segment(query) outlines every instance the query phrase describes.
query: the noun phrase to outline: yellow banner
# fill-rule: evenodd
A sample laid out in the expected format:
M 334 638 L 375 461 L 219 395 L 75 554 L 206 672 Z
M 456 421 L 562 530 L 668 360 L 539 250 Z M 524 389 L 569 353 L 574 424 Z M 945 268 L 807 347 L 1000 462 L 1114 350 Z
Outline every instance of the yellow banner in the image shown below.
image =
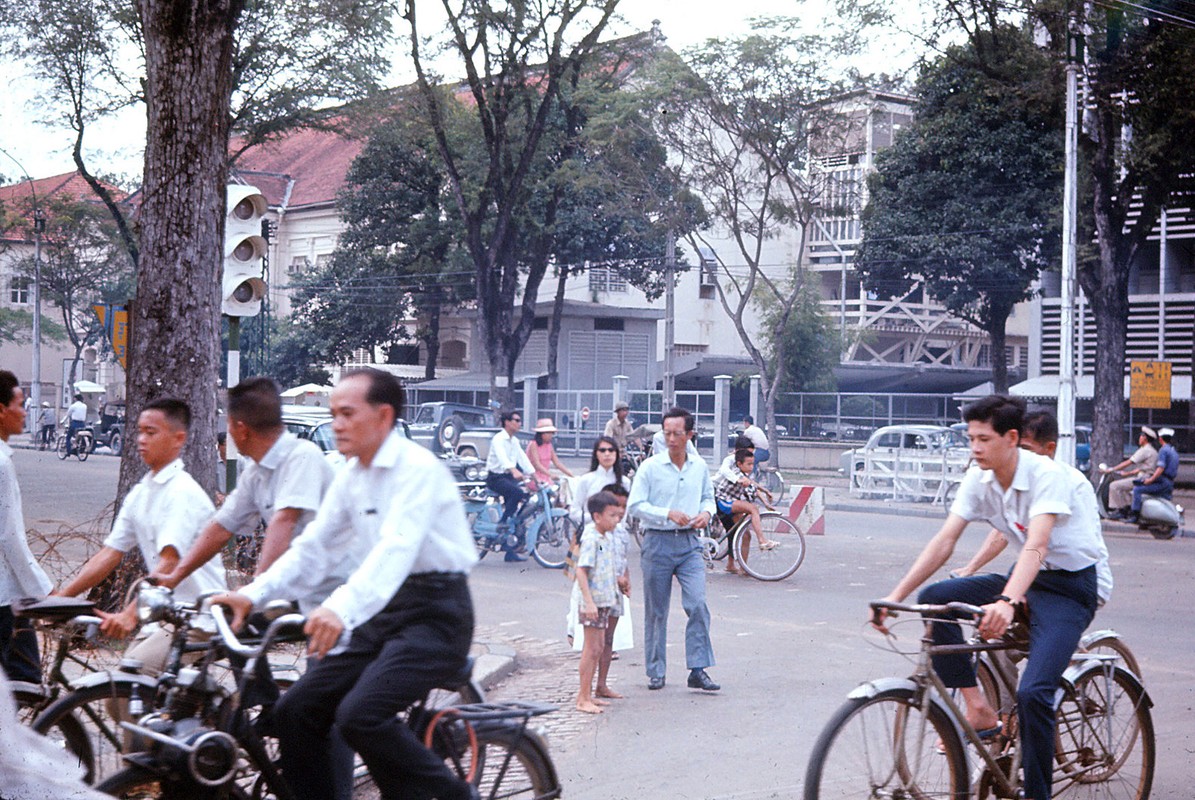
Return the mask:
M 127 369 L 127 353 L 129 326 L 127 309 L 122 306 L 112 306 L 104 304 L 94 304 L 93 309 L 97 317 L 104 328 L 105 333 L 122 368 Z

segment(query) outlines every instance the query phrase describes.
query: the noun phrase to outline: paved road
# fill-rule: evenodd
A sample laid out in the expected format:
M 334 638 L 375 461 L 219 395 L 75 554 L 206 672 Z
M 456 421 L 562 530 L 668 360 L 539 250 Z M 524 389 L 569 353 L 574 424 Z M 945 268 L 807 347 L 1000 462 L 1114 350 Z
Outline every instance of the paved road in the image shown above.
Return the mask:
M 867 678 L 908 674 L 903 658 L 875 647 L 879 640 L 862 632 L 866 601 L 887 591 L 937 525 L 934 519 L 830 511 L 828 536 L 810 538 L 806 563 L 793 578 L 776 585 L 718 573 L 710 575 L 709 592 L 718 665 L 710 673 L 726 687 L 716 696 L 684 689 L 683 646 L 669 647 L 669 685 L 661 692 L 647 692 L 640 648 L 625 653 L 612 669 L 612 683 L 628 697 L 597 719 L 570 710 L 576 686 L 576 660 L 562 640 L 568 587 L 560 573 L 533 564 L 507 564 L 491 556 L 479 564 L 472 581 L 479 617 L 479 638 L 515 646 L 521 669 L 493 692 L 497 696 L 523 696 L 560 703 L 563 710 L 545 719 L 568 798 L 762 798 L 799 796 L 807 755 L 822 725 L 850 689 Z M 1094 624 L 1120 630 L 1139 655 L 1153 699 L 1160 754 L 1153 798 L 1186 800 L 1195 781 L 1195 648 L 1180 622 L 1195 584 L 1195 538 L 1160 542 L 1138 533 L 1109 533 L 1116 587 L 1113 599 Z M 117 459 L 97 456 L 86 462 L 60 462 L 50 454 L 18 450 L 17 461 L 29 527 L 47 530 L 84 526 L 111 502 L 116 486 Z M 680 643 L 683 614 L 674 595 L 671 640 Z M 977 546 L 984 532 L 976 525 L 964 535 L 963 550 Z M 636 643 L 642 644 L 642 605 L 635 596 Z M 911 630 L 903 640 L 913 645 L 916 635 Z M 92 526 L 100 534 L 108 527 L 102 522 Z

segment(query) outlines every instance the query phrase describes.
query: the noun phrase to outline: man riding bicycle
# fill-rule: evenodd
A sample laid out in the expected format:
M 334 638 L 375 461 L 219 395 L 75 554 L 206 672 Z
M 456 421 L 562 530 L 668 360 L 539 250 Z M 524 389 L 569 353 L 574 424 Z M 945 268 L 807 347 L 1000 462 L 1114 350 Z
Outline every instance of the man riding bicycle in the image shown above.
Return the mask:
M 239 627 L 251 609 L 273 599 L 308 595 L 331 574 L 345 575 L 344 582 L 307 616 L 308 653 L 319 660 L 284 694 L 274 709 L 284 778 L 298 800 L 324 800 L 335 795 L 328 746 L 332 725 L 364 761 L 383 797 L 429 796 L 446 800 L 476 798 L 476 789 L 455 776 L 396 715 L 465 669 L 472 637 L 473 610 L 466 577 L 477 559 L 455 482 L 439 458 L 395 432 L 394 423 L 401 415 L 405 397 L 397 378 L 376 369 L 360 369 L 346 373 L 330 397 L 337 448 L 351 460 L 336 476 L 312 522 L 272 566 L 239 592 L 214 596 L 211 602 L 229 606 Z
M 986 639 L 1000 638 L 1012 621 L 1017 606 L 1029 607 L 1029 656 L 1017 694 L 1022 746 L 1025 796 L 1031 800 L 1050 800 L 1055 740 L 1055 693 L 1081 636 L 1096 611 L 1098 593 L 1097 564 L 1107 556 L 1098 522 L 1075 513 L 1072 489 L 1064 466 L 1019 447 L 1026 409 L 1023 399 L 994 394 L 967 407 L 964 412 L 976 465 L 965 476 L 947 520 L 885 600 L 899 603 L 947 562 L 968 522 L 985 520 L 1021 549 L 1009 575 L 983 574 L 937 582 L 919 593 L 919 603 L 940 604 L 959 601 L 984 607 L 978 633 Z M 967 719 L 981 735 L 995 735 L 1001 729 L 998 717 L 977 685 L 974 663 L 964 654 L 934 656 L 934 667 L 948 687 L 959 688 L 967 705 Z M 964 634 L 957 624 L 942 623 L 932 626 L 935 644 L 961 644 Z M 885 610 L 875 611 L 872 624 L 884 631 Z

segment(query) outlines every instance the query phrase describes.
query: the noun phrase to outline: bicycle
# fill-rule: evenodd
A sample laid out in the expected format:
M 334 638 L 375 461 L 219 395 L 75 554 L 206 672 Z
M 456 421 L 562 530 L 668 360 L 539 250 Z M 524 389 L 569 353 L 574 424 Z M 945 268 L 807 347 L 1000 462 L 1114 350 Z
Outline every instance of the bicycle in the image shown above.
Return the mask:
M 868 682 L 855 689 L 822 731 L 812 751 L 806 774 L 804 800 L 829 800 L 833 798 L 908 798 L 912 800 L 1019 797 L 1021 758 L 1015 700 L 1017 677 L 1013 658 L 1025 655 L 1015 637 L 988 642 L 975 638 L 962 645 L 934 645 L 927 620 L 910 679 L 887 678 Z M 1061 680 L 1055 747 L 1054 795 L 1058 797 L 1128 797 L 1145 800 L 1149 797 L 1154 767 L 1155 747 L 1150 698 L 1135 674 L 1117 664 L 1117 655 L 1078 653 Z M 969 652 L 980 655 L 979 682 L 1001 718 L 1002 727 L 994 737 L 981 738 L 932 667 L 931 655 Z M 983 613 L 981 608 L 963 603 L 936 605 L 877 602 L 870 608 L 923 615 L 970 615 L 972 625 Z M 980 757 L 975 771 L 970 768 L 970 752 Z M 998 653 L 1011 656 L 1001 661 L 989 657 Z
M 715 513 L 705 532 L 699 532 L 698 536 L 708 567 L 712 569 L 713 562 L 727 557 L 733 547 L 737 562 L 748 575 L 762 581 L 779 581 L 793 575 L 803 562 L 806 552 L 805 537 L 792 521 L 782 514 L 770 508 L 760 513 L 760 525 L 766 541 L 774 544 L 762 547 L 752 528 L 750 515 L 744 514 L 728 528 L 722 514 Z
M 67 433 L 60 434 L 57 440 L 55 449 L 60 460 L 65 460 L 71 453 L 73 443 L 74 454 L 80 462 L 85 461 L 94 449 L 95 443 L 94 433 L 91 427 L 84 427 L 75 431 L 73 437 Z
M 301 630 L 306 618 L 293 612 L 273 619 L 257 647 L 243 643 L 231 629 L 221 607 L 210 608 L 218 642 L 170 695 L 161 711 L 121 725 L 143 743 L 144 750 L 129 758 L 130 765 L 101 783 L 97 789 L 120 798 L 186 797 L 191 799 L 270 797 L 285 800 L 293 798 L 275 763 L 268 708 L 279 693 L 264 657 L 285 631 Z M 560 797 L 561 787 L 544 740 L 527 726 L 530 719 L 555 709 L 550 706 L 519 701 L 501 703 L 469 702 L 438 707 L 431 696 L 411 707 L 404 721 L 459 777 L 476 785 L 484 798 L 528 796 L 547 799 Z M 207 674 L 222 652 L 234 663 L 237 691 L 225 692 Z M 360 764 L 354 772 L 354 797 L 375 797 L 378 790 Z M 446 683 L 457 688 L 470 685 L 466 674 Z
M 752 479 L 759 483 L 770 495 L 773 503 L 778 505 L 782 500 L 787 488 L 787 481 L 777 467 L 771 466 L 757 466 Z

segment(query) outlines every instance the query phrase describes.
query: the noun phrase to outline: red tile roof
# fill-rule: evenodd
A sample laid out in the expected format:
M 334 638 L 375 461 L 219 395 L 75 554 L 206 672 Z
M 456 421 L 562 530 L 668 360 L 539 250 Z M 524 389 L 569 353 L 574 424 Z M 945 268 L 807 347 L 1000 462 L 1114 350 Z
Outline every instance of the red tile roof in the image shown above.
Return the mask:
M 100 204 L 99 199 L 79 172 L 75 171 L 45 178 L 24 181 L 0 187 L 0 204 L 4 205 L 8 213 L 19 216 L 23 214 L 29 200 L 35 196 L 40 200 L 52 197 Z M 21 219 L 1 236 L 0 240 L 12 242 L 32 241 L 33 233 L 29 219 Z M 129 198 L 126 192 L 101 180 L 118 204 Z
M 290 133 L 277 140 L 252 147 L 241 155 L 234 164 L 233 171 L 239 179 L 260 189 L 273 206 L 285 205 L 290 209 L 334 203 L 337 194 L 345 182 L 345 177 L 353 161 L 365 146 L 363 139 L 351 139 L 337 132 L 305 129 Z M 291 194 L 287 198 L 288 185 Z

